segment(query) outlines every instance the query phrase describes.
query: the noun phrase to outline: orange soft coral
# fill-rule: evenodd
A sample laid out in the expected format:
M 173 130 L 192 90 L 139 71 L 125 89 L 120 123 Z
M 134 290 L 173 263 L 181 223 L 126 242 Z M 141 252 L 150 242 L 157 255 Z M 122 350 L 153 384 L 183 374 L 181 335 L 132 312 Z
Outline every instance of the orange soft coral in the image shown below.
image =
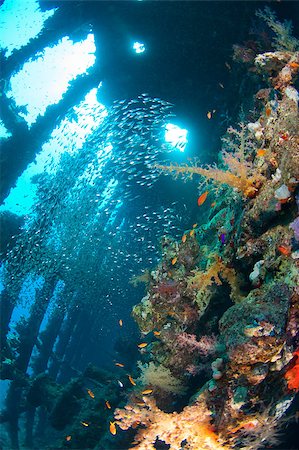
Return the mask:
M 225 184 L 237 190 L 245 196 L 250 198 L 255 197 L 265 178 L 257 170 L 253 168 L 253 164 L 248 156 L 251 153 L 254 146 L 251 138 L 245 125 L 241 123 L 238 130 L 231 127 L 227 130 L 227 137 L 223 139 L 225 147 L 221 153 L 222 161 L 226 169 L 221 169 L 216 166 L 207 166 L 206 168 L 200 167 L 195 163 L 191 166 L 187 165 L 180 166 L 178 165 L 156 165 L 155 167 L 164 172 L 168 172 L 190 178 L 195 174 L 199 175 L 218 184 Z

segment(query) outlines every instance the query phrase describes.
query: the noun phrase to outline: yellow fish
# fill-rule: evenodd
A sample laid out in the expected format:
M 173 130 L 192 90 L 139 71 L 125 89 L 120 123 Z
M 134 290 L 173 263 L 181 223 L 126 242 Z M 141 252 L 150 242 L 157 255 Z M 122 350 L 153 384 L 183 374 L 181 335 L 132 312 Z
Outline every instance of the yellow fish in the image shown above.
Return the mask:
M 94 393 L 89 389 L 88 388 L 87 392 L 90 397 L 94 399 L 95 397 Z
M 110 420 L 109 430 L 112 435 L 116 435 L 116 431 L 117 433 L 115 422 L 111 422 Z
M 136 386 L 136 384 L 132 377 L 130 376 L 132 375 L 128 375 L 128 378 L 130 382 L 133 386 Z
M 119 321 L 120 328 L 121 327 L 123 326 L 123 322 L 121 318 Z
M 108 409 L 111 409 L 111 405 L 110 404 L 106 399 L 105 404 Z
M 147 390 L 142 391 L 142 395 L 148 395 L 152 393 L 154 391 L 151 389 L 145 389 Z
M 145 348 L 148 344 L 145 342 L 138 344 L 138 347 L 141 348 Z
M 86 422 L 82 422 L 81 420 L 81 424 L 85 427 L 88 427 L 90 425 Z

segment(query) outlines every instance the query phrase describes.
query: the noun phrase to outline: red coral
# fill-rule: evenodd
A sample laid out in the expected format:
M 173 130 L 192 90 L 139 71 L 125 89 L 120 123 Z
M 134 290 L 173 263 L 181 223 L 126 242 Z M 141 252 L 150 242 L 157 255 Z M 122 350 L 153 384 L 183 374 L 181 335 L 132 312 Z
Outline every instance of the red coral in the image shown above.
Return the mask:
M 287 381 L 287 385 L 290 390 L 294 390 L 299 391 L 299 349 L 293 353 L 293 355 L 296 359 L 295 360 L 295 365 L 288 369 L 284 376 Z

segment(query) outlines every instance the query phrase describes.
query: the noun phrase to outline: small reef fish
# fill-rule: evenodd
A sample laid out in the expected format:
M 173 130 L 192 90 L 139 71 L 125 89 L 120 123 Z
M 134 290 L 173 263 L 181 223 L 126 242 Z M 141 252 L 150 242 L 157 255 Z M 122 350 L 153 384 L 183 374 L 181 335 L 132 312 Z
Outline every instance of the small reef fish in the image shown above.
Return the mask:
M 211 207 L 215 207 L 216 206 L 216 202 L 213 202 L 211 205 Z
M 119 380 L 117 380 L 118 383 L 121 388 L 125 387 L 124 386 L 123 383 Z
M 224 89 L 224 85 L 223 84 L 219 82 L 218 85 L 223 89 Z
M 175 265 L 177 261 L 177 257 L 175 257 L 171 260 L 171 264 L 174 265 Z
M 187 238 L 186 234 L 185 233 L 182 237 L 182 242 L 185 243 Z
M 71 441 L 72 437 L 73 436 L 69 435 L 67 437 L 66 435 L 66 440 L 67 442 Z
M 213 112 L 209 111 L 207 113 L 207 118 L 210 120 L 212 117 L 212 113 Z
M 271 114 L 271 110 L 272 112 L 271 108 L 267 107 L 269 108 L 266 108 L 265 112 L 267 117 L 269 117 Z
M 138 344 L 138 347 L 140 348 L 144 348 L 149 344 L 145 342 Z
M 289 67 L 294 68 L 294 69 L 299 68 L 299 64 L 295 62 L 291 62 L 287 65 L 289 65 Z
M 219 239 L 223 245 L 224 244 L 226 243 L 226 237 L 225 233 L 221 233 L 219 236 Z
M 196 230 L 192 229 L 189 234 L 191 238 L 194 234 L 196 232 L 194 231 Z
M 197 202 L 198 206 L 201 206 L 205 201 L 207 197 L 209 192 L 207 191 L 205 192 L 199 196 Z
M 156 336 L 160 336 L 161 332 L 159 331 L 153 331 L 153 334 Z
M 264 149 L 258 149 L 256 153 L 257 158 L 258 157 L 262 157 L 266 154 L 266 150 Z
M 109 429 L 109 430 L 112 435 L 116 435 L 116 431 L 117 433 L 115 422 L 111 422 L 110 420 Z
M 136 386 L 136 383 L 131 376 L 132 375 L 128 375 L 128 378 L 130 382 L 133 386 Z
M 111 409 L 111 404 L 110 406 L 109 400 L 108 402 L 106 399 L 105 404 L 107 408 L 107 409 Z
M 285 245 L 281 245 L 277 247 L 278 251 L 283 255 L 285 256 L 289 256 L 291 254 L 291 250 L 290 247 L 284 246 Z
M 124 364 L 120 363 L 115 363 L 115 366 L 123 368 L 124 366 Z
M 81 423 L 84 427 L 88 427 L 89 425 L 89 423 L 81 421 Z
M 95 396 L 93 392 L 89 389 L 88 388 L 87 392 L 89 396 L 93 399 L 95 398 Z
M 123 322 L 121 318 L 119 321 L 120 328 L 121 327 L 123 326 Z
M 199 225 L 196 223 L 194 225 L 193 223 L 193 228 L 195 228 Z
M 154 391 L 151 389 L 145 389 L 147 390 L 142 391 L 142 395 L 148 395 L 152 393 Z

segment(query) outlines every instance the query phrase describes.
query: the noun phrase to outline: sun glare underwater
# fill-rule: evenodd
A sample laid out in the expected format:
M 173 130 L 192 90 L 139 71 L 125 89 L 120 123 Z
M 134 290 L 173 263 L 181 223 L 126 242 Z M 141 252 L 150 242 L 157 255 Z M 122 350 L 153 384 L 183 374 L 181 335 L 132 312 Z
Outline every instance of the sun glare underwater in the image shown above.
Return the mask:
M 230 450 L 298 449 L 299 325 L 299 168 L 298 74 L 299 70 L 298 8 L 297 2 L 159 2 L 141 1 L 115 2 L 4 0 L 0 6 L 1 88 L 0 105 L 1 173 L 0 356 L 0 447 L 4 450 L 52 450 L 60 449 L 103 450 L 150 449 Z

